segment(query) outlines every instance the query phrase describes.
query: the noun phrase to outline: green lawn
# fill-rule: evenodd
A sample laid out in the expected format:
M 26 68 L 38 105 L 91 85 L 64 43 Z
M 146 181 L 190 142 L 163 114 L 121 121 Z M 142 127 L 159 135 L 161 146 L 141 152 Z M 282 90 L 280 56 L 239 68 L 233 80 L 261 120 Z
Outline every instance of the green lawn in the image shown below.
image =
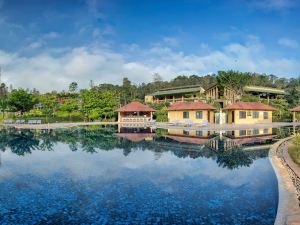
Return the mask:
M 296 144 L 291 144 L 288 149 L 288 151 L 290 155 L 294 162 L 298 164 L 300 167 L 300 146 L 294 145 Z

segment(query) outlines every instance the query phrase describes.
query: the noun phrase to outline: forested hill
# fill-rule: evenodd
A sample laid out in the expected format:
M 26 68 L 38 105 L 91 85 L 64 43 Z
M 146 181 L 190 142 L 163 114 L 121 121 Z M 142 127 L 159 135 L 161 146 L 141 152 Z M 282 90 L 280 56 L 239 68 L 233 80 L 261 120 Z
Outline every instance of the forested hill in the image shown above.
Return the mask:
M 215 74 L 201 76 L 197 75 L 180 75 L 169 81 L 165 81 L 162 76 L 158 74 L 154 74 L 152 82 L 147 83 L 137 84 L 133 81 L 130 81 L 127 77 L 123 78 L 123 85 L 102 84 L 95 86 L 101 90 L 106 90 L 117 91 L 120 95 L 120 101 L 123 103 L 129 102 L 134 99 L 139 100 L 143 100 L 145 95 L 150 94 L 160 89 L 165 88 L 169 88 L 181 86 L 194 85 L 201 85 L 205 89 L 214 84 L 218 82 L 217 77 L 224 73 L 228 76 L 219 82 L 220 83 L 227 82 L 227 78 L 230 78 L 231 84 L 229 85 L 253 85 L 277 88 L 283 89 L 287 91 L 287 93 L 293 93 L 295 97 L 300 96 L 300 78 L 295 78 L 287 79 L 289 78 L 278 77 L 274 75 L 270 75 L 254 73 L 244 73 L 236 71 L 221 71 Z

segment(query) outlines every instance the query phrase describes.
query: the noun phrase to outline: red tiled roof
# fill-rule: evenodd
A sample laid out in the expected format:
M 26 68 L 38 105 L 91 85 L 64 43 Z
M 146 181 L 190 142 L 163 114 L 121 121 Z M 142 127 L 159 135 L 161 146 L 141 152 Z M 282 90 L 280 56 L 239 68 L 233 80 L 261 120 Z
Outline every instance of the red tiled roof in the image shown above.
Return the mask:
M 128 104 L 123 106 L 116 110 L 118 112 L 152 112 L 156 111 L 154 109 L 143 104 L 139 102 L 132 102 Z
M 300 112 L 300 106 L 297 106 L 292 109 L 289 111 L 296 112 Z
M 238 110 L 240 109 L 255 110 L 274 111 L 277 110 L 271 106 L 258 102 L 236 102 L 224 108 L 224 110 Z
M 172 111 L 187 110 L 213 110 L 217 109 L 215 107 L 205 103 L 201 102 L 185 102 L 179 101 L 181 102 L 176 102 L 167 108 L 168 111 Z

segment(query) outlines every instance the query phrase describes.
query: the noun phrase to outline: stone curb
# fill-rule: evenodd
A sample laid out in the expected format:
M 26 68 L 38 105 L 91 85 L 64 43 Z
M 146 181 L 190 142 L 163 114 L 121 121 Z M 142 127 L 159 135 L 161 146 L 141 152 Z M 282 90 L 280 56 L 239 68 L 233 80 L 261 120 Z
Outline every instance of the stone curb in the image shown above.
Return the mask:
M 269 153 L 269 157 L 275 171 L 277 178 L 278 182 L 279 198 L 276 219 L 274 225 L 295 225 L 300 224 L 300 212 L 299 205 L 298 194 L 290 174 L 288 167 L 285 162 L 281 156 L 281 153 L 284 148 L 287 147 L 288 141 L 294 137 L 288 137 L 277 142 L 271 147 Z

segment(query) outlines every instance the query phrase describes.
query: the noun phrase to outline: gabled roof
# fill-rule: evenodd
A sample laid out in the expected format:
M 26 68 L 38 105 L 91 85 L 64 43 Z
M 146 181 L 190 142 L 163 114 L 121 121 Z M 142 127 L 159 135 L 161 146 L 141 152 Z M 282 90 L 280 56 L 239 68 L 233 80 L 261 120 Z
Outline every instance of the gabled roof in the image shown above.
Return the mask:
M 300 106 L 297 106 L 292 109 L 290 109 L 290 111 L 295 112 L 300 112 Z
M 150 95 L 154 96 L 170 95 L 173 94 L 179 94 L 200 92 L 204 92 L 204 90 L 201 86 L 197 85 L 192 85 L 194 86 L 186 86 L 170 88 L 166 89 L 162 89 L 155 92 Z
M 123 106 L 116 110 L 118 112 L 152 112 L 156 111 L 154 109 L 139 102 L 132 102 L 128 104 Z
M 172 111 L 189 110 L 213 110 L 217 109 L 215 107 L 205 103 L 201 102 L 185 102 L 179 101 L 181 102 L 176 102 L 167 108 L 168 111 Z
M 224 110 L 256 110 L 271 111 L 275 111 L 276 109 L 271 106 L 258 102 L 236 102 L 224 108 Z

